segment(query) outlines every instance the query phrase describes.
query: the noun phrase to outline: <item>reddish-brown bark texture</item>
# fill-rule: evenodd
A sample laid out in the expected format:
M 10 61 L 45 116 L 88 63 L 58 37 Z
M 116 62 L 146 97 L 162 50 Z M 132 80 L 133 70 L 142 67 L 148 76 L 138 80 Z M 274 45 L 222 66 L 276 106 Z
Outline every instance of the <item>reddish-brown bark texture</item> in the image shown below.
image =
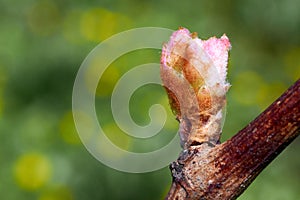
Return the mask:
M 215 146 L 209 143 L 203 143 L 200 145 L 191 146 L 182 152 L 177 161 L 173 162 L 170 166 L 173 178 L 172 186 L 166 199 L 170 200 L 193 199 L 211 200 L 220 199 L 224 200 L 229 199 L 236 199 L 249 185 L 266 166 L 291 142 L 300 134 L 300 79 L 292 86 L 279 98 L 253 121 L 228 141 Z

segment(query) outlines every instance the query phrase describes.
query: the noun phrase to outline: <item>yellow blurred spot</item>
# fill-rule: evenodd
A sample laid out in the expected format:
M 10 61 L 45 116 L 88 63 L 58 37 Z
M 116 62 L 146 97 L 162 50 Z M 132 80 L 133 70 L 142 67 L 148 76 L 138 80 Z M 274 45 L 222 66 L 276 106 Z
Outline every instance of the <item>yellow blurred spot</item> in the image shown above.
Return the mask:
M 4 71 L 5 70 L 1 68 L 1 65 L 0 68 L 0 117 L 2 114 L 4 105 L 2 104 L 4 104 L 3 101 L 3 97 L 4 85 L 6 81 L 6 76 Z
M 285 72 L 289 75 L 289 77 L 293 79 L 294 82 L 300 78 L 300 47 L 296 47 L 287 52 L 287 53 L 285 56 L 285 64 L 284 68 Z
M 260 90 L 265 84 L 262 78 L 256 73 L 251 71 L 247 71 L 237 75 L 233 81 L 232 84 L 232 88 L 231 90 L 233 98 L 240 103 L 246 105 L 255 105 L 257 104 L 257 100 L 259 99 L 261 94 Z
M 52 189 L 46 191 L 40 196 L 38 200 L 72 200 L 74 199 L 72 194 L 69 188 L 62 186 L 64 187 L 60 187 Z
M 97 42 L 101 41 L 107 38 L 112 35 L 117 33 L 128 28 L 131 22 L 130 21 L 127 17 L 117 13 L 111 12 L 102 8 L 96 8 L 89 10 L 82 15 L 81 20 L 81 32 L 86 39 Z
M 85 79 L 87 87 L 90 92 L 102 97 L 111 95 L 115 85 L 119 79 L 120 78 L 120 74 L 118 69 L 116 66 L 110 65 L 108 68 L 106 65 L 107 61 L 103 60 L 95 59 L 90 65 L 85 75 Z M 97 84 L 97 86 L 96 91 L 92 91 L 92 85 L 94 85 Z M 99 74 L 101 72 L 98 70 L 104 70 L 100 78 Z
M 79 44 L 84 42 L 85 40 L 85 39 L 81 33 L 80 28 L 80 19 L 83 12 L 78 10 L 72 10 L 70 11 L 69 11 L 64 19 L 63 26 L 63 35 L 66 39 L 68 41 L 75 44 Z
M 2 97 L 2 94 L 0 93 L 0 118 L 2 116 L 2 112 L 3 112 L 3 107 L 5 107 L 3 106 L 3 97 Z M 1 92 L 1 91 L 0 91 Z
M 130 145 L 130 136 L 129 136 L 125 133 L 121 131 L 117 125 L 113 123 L 109 124 L 108 124 L 104 126 L 103 125 L 103 130 L 105 134 L 109 139 L 109 140 L 117 146 L 125 150 L 128 150 Z
M 117 125 L 116 125 L 112 123 L 102 126 L 102 130 L 104 134 L 98 134 L 97 137 L 93 137 L 93 144 L 95 147 L 94 151 L 95 149 L 100 154 L 102 155 L 104 160 L 109 160 L 113 161 L 115 160 L 124 159 L 124 154 L 126 154 L 126 150 L 130 150 L 129 149 L 131 142 L 130 137 L 124 133 L 119 129 Z
M 63 117 L 60 123 L 59 129 L 62 137 L 65 142 L 71 144 L 80 144 L 81 142 L 79 136 L 78 136 L 76 128 L 74 122 L 72 112 L 67 112 Z
M 97 125 L 95 123 L 93 120 L 92 116 L 85 112 L 80 110 L 76 110 L 75 112 L 73 109 L 73 115 L 75 120 L 76 125 L 80 130 L 81 131 L 77 133 L 80 134 L 80 139 L 85 142 L 87 143 L 91 140 L 93 140 L 93 135 Z
M 279 83 L 266 84 L 262 85 L 259 90 L 259 93 L 257 101 L 260 107 L 263 109 L 267 108 L 270 104 L 274 102 L 287 88 L 283 83 L 277 82 Z
M 14 173 L 16 180 L 17 184 L 22 188 L 28 190 L 35 190 L 45 185 L 49 180 L 51 178 L 52 170 L 50 162 L 44 155 L 37 153 L 29 153 L 31 154 L 26 154 L 20 157 L 15 164 Z
M 33 33 L 44 36 L 50 35 L 57 31 L 59 27 L 61 20 L 59 10 L 57 6 L 53 1 L 49 0 L 41 0 L 43 1 L 38 1 L 33 5 L 29 11 L 28 16 L 28 22 L 29 26 Z
M 239 74 L 233 82 L 232 93 L 235 100 L 242 104 L 247 105 L 256 105 L 263 109 L 267 108 L 270 104 L 274 102 L 287 88 L 283 83 L 279 82 L 271 83 L 267 83 L 263 80 L 261 76 L 260 76 L 254 72 L 249 71 Z
M 120 77 L 119 71 L 115 66 L 111 66 L 106 69 L 106 70 L 103 74 L 98 84 L 97 90 L 96 91 L 96 95 L 102 97 L 111 95 L 111 94 L 113 90 L 115 85 L 119 79 Z
M 103 159 L 114 160 L 123 159 L 123 154 L 124 156 L 125 151 L 130 149 L 129 148 L 131 143 L 130 137 L 124 133 L 119 129 L 117 125 L 116 125 L 112 123 L 103 126 L 102 129 L 105 135 L 101 134 L 98 135 L 97 138 L 94 138 L 93 142 L 96 148 L 94 149 L 99 152 L 105 158 Z M 114 145 L 116 147 L 111 147 Z

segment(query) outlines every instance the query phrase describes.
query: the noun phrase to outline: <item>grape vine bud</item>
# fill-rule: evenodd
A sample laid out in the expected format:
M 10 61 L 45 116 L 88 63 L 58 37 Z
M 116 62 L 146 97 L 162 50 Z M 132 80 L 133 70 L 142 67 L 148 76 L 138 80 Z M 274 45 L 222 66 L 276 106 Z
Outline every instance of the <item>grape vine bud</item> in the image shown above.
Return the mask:
M 226 80 L 227 70 L 228 52 L 231 47 L 229 40 L 225 34 L 220 38 L 213 37 L 206 40 L 202 40 L 198 38 L 196 33 L 190 33 L 186 28 L 181 28 L 172 34 L 170 41 L 163 46 L 161 60 L 161 77 L 169 98 L 170 104 L 172 109 L 180 123 L 179 133 L 181 140 L 181 144 L 184 148 L 188 148 L 189 146 L 206 142 L 216 144 L 219 142 L 224 114 L 222 112 L 226 104 L 226 93 L 230 86 Z

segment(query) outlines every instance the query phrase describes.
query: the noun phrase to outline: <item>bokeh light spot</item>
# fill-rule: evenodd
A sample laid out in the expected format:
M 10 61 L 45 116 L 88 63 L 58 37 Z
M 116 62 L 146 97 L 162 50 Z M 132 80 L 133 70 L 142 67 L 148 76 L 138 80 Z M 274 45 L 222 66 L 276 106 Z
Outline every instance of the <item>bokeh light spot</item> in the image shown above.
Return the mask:
M 269 83 L 265 82 L 261 76 L 256 73 L 252 71 L 247 71 L 240 74 L 235 78 L 233 82 L 232 93 L 234 99 L 238 102 L 243 105 L 254 105 L 259 107 L 263 110 L 269 106 L 273 102 L 287 89 L 287 86 L 281 82 L 275 82 Z
M 74 198 L 70 190 L 70 189 L 65 186 L 62 186 L 58 187 L 49 189 L 42 193 L 38 200 L 73 200 Z
M 84 13 L 83 14 L 81 18 L 81 32 L 86 39 L 92 41 L 98 42 L 103 40 L 121 31 L 129 28 L 131 23 L 130 19 L 123 15 L 109 11 L 105 9 L 101 8 L 94 8 L 90 10 L 89 10 Z
M 3 99 L 4 87 L 6 80 L 6 74 L 1 66 L 0 67 L 0 117 L 1 117 L 3 110 L 4 104 L 3 100 L 4 101 Z
M 259 105 L 262 110 L 266 108 L 280 96 L 287 88 L 283 83 L 279 82 L 275 83 L 269 84 L 264 84 L 260 87 L 257 101 Z
M 95 59 L 90 65 L 85 75 L 86 86 L 89 91 L 97 96 L 101 97 L 105 97 L 110 96 L 113 90 L 115 85 L 120 78 L 120 73 L 117 65 L 111 65 L 110 66 L 106 68 L 101 77 L 97 74 L 99 74 L 99 69 L 102 69 L 106 67 L 104 63 L 108 62 L 104 60 Z M 95 82 L 97 82 L 98 86 L 97 85 L 96 91 L 92 91 L 91 89 Z
M 2 116 L 3 110 L 3 106 L 4 108 L 3 103 L 4 105 L 3 101 L 3 97 L 1 93 L 1 90 L 0 92 L 0 118 Z
M 261 95 L 260 90 L 261 87 L 265 84 L 261 76 L 256 73 L 252 71 L 248 71 L 241 73 L 236 76 L 232 83 L 232 90 L 231 88 L 232 95 L 235 100 L 241 104 L 246 105 L 253 105 L 257 104 L 257 100 L 261 97 L 258 96 Z
M 73 120 L 74 118 L 77 119 L 83 125 L 85 132 L 81 132 L 80 136 L 79 134 L 80 141 L 88 141 L 93 140 L 92 134 L 96 127 L 96 126 L 93 121 L 91 116 L 87 113 L 83 111 L 75 110 L 74 109 L 72 113 L 73 115 Z M 76 127 L 76 131 L 78 131 L 78 127 Z M 74 123 L 76 123 L 75 120 Z
M 295 81 L 300 78 L 300 47 L 295 47 L 297 48 L 293 48 L 289 51 L 287 53 L 285 56 L 285 64 L 284 69 L 285 71 L 292 80 Z
M 111 66 L 107 68 L 101 77 L 100 82 L 99 80 L 98 86 L 96 90 L 96 95 L 102 97 L 111 95 L 115 85 L 120 78 L 120 74 L 118 68 L 115 66 Z
M 104 126 L 103 127 L 103 131 L 109 139 L 112 142 L 117 146 L 125 150 L 128 150 L 130 145 L 130 136 L 129 136 L 125 133 L 121 131 L 117 125 L 113 123 L 111 123 Z
M 17 160 L 15 164 L 14 173 L 18 186 L 24 189 L 29 190 L 35 190 L 45 185 L 49 180 L 51 178 L 52 170 L 51 164 L 47 157 L 39 153 L 30 153 L 22 156 Z
M 81 144 L 80 138 L 79 137 L 77 133 L 73 118 L 72 112 L 71 111 L 66 113 L 65 114 L 61 120 L 59 128 L 62 138 L 66 143 L 73 144 Z
M 63 35 L 66 39 L 69 42 L 75 44 L 80 44 L 84 42 L 85 40 L 85 39 L 81 33 L 80 28 L 80 19 L 83 12 L 80 10 L 72 10 L 70 11 L 69 11 L 64 19 L 63 26 Z
M 43 0 L 41 1 L 37 1 L 31 8 L 28 13 L 28 23 L 30 28 L 32 32 L 39 35 L 46 36 L 50 35 L 54 33 L 58 30 L 61 20 L 61 18 L 59 10 L 57 6 L 53 1 L 47 0 Z

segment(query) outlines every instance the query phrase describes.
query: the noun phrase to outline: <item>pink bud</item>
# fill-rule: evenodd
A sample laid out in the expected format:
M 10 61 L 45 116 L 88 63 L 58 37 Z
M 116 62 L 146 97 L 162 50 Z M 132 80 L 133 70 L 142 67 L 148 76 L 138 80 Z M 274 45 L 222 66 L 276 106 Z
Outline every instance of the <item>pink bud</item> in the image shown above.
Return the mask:
M 161 61 L 161 75 L 163 83 L 167 91 L 172 109 L 174 110 L 180 122 L 180 133 L 182 142 L 186 147 L 195 142 L 201 143 L 205 141 L 213 141 L 213 143 L 217 143 L 219 139 L 221 130 L 222 112 L 226 102 L 225 95 L 230 85 L 226 81 L 228 58 L 228 52 L 231 47 L 229 40 L 225 34 L 220 38 L 213 37 L 206 40 L 202 40 L 198 38 L 196 33 L 190 33 L 186 28 L 181 28 L 172 34 L 169 42 L 163 46 Z

